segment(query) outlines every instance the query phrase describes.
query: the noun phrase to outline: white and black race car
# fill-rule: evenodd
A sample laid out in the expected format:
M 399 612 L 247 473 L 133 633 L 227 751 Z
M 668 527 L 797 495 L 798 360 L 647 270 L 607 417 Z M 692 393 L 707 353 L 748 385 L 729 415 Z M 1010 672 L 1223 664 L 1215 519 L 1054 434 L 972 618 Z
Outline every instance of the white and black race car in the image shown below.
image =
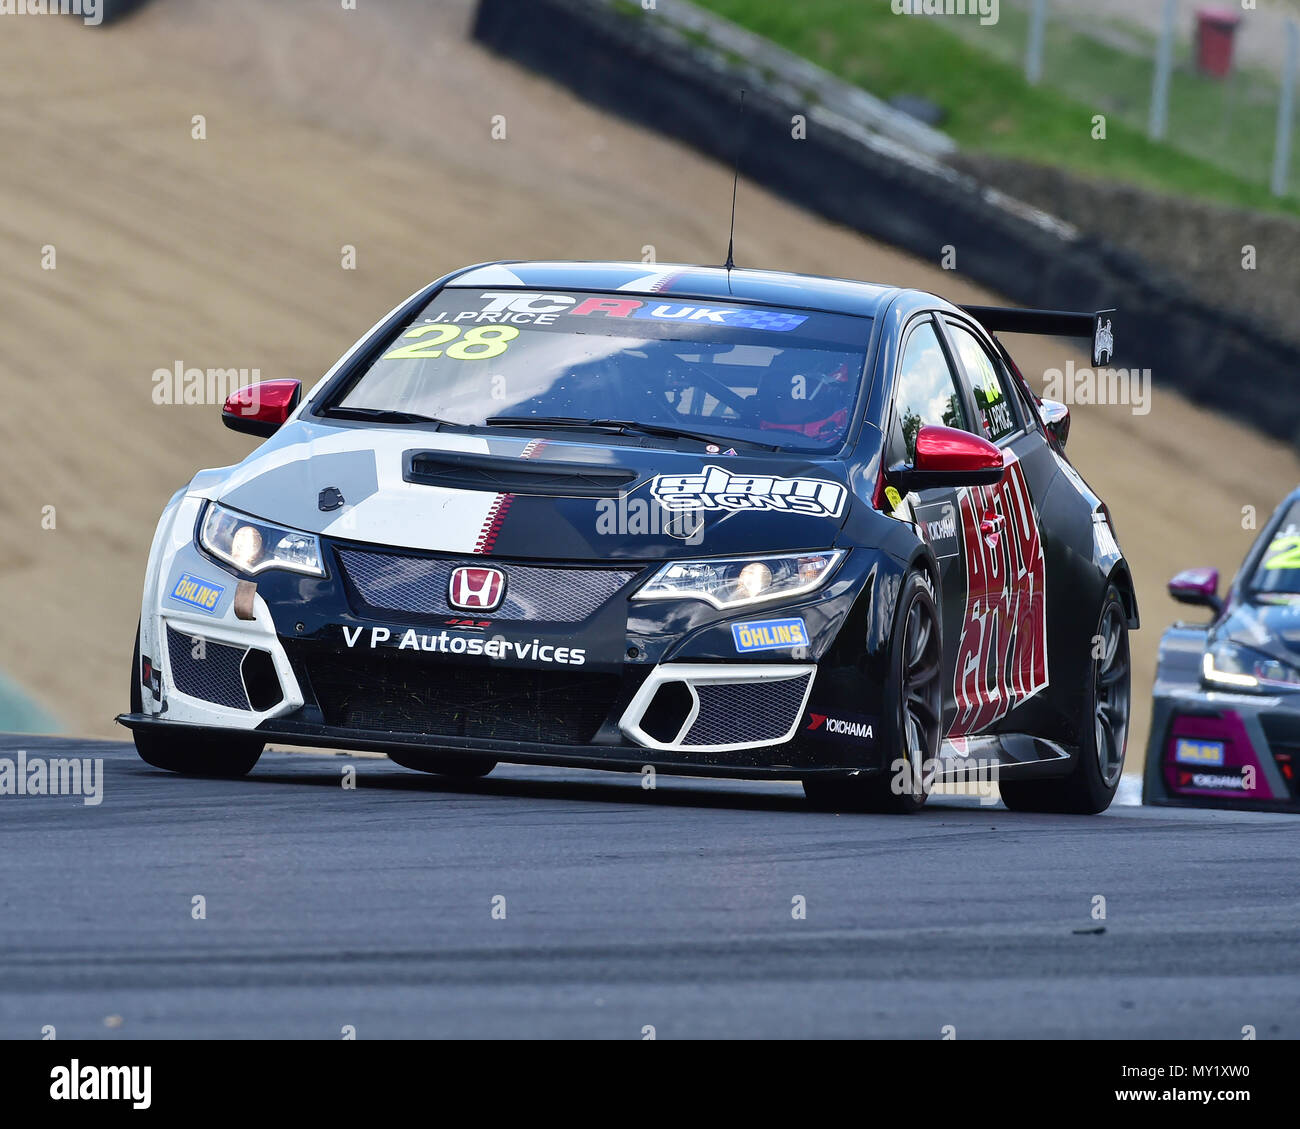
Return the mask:
M 182 773 L 245 774 L 268 741 L 381 751 L 411 769 L 477 777 L 501 761 L 701 774 L 799 778 L 814 801 L 837 807 L 916 811 L 933 784 L 978 762 L 994 769 L 1005 802 L 1017 809 L 1101 812 L 1111 802 L 1123 765 L 1129 713 L 1129 629 L 1138 625 L 1133 585 L 1106 508 L 1062 454 L 1069 412 L 1033 395 L 991 330 L 1097 336 L 1097 315 L 958 307 L 928 293 L 856 282 L 749 270 L 636 264 L 503 262 L 458 270 L 415 294 L 366 334 L 304 399 L 296 380 L 242 388 L 224 407 L 226 425 L 267 439 L 239 465 L 201 472 L 166 505 L 150 551 L 126 724 L 147 763 Z

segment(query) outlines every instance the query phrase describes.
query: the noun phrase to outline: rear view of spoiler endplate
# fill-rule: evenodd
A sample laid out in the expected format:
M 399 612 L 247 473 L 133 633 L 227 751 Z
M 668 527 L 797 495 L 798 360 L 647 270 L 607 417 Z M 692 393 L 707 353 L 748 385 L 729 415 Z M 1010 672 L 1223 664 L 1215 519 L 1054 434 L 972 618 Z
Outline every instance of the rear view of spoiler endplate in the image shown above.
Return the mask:
M 991 333 L 1002 332 L 1090 339 L 1092 343 L 1092 360 L 1094 365 L 1111 364 L 1114 347 L 1113 323 L 1115 311 L 1111 309 L 1093 313 L 968 305 L 960 307 Z

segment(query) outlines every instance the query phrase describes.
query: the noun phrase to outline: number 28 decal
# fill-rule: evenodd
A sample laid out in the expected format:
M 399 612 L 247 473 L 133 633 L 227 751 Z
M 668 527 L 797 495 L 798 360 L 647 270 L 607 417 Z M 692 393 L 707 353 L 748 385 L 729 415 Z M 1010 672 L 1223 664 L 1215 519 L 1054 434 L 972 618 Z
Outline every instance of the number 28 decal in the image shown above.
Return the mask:
M 519 335 L 519 329 L 512 326 L 473 326 L 461 338 L 461 327 L 453 324 L 431 324 L 416 327 L 403 334 L 402 340 L 411 342 L 397 347 L 383 355 L 382 360 L 435 359 L 444 355 L 455 360 L 477 360 L 494 358 L 505 352 L 510 342 Z

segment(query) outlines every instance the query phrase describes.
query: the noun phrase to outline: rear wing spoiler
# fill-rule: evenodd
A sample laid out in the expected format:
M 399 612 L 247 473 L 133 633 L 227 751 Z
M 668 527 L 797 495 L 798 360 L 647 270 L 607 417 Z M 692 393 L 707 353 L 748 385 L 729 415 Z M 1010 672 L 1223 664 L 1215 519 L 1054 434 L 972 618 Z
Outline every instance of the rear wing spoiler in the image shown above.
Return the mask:
M 967 305 L 960 308 L 991 333 L 1002 332 L 1088 339 L 1092 344 L 1092 361 L 1094 365 L 1111 364 L 1114 347 L 1113 324 L 1115 310 L 1111 309 L 1091 313 L 988 306 Z

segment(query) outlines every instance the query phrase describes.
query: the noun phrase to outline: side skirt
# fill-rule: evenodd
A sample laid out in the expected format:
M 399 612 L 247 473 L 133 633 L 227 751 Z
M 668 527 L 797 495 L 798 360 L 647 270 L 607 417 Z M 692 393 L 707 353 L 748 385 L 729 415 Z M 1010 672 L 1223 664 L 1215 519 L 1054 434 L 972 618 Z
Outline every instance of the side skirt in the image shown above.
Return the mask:
M 1026 734 L 1012 733 L 964 738 L 948 738 L 942 743 L 939 759 L 942 765 L 935 782 L 952 783 L 968 780 L 990 770 L 1018 779 L 1065 776 L 1071 771 L 1074 751 L 1052 741 Z

